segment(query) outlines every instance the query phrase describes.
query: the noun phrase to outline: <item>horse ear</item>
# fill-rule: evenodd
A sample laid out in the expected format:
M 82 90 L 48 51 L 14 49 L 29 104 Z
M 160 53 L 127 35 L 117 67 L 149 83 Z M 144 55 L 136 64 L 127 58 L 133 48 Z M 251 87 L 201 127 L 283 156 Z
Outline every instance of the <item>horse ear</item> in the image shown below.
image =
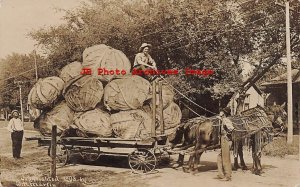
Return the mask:
M 286 103 L 285 101 L 281 106 L 283 109 L 285 107 Z

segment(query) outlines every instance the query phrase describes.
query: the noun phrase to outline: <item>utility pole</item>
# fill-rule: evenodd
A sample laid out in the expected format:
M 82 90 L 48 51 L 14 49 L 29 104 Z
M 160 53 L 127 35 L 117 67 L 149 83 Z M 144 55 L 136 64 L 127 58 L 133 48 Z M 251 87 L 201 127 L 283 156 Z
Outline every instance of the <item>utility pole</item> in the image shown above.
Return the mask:
M 35 68 L 36 82 L 38 81 L 38 74 L 37 65 L 36 54 L 36 50 L 34 50 L 34 58 Z
M 21 118 L 23 124 L 24 122 L 24 115 L 23 111 L 22 96 L 22 84 L 25 82 L 21 81 L 16 81 L 15 84 L 17 84 L 19 87 L 19 92 L 20 106 L 21 110 L 20 108 L 21 114 Z
M 284 5 L 276 1 L 276 3 L 275 4 L 280 6 L 285 7 L 286 13 L 286 39 L 287 67 L 287 109 L 288 117 L 287 126 L 288 124 L 287 142 L 288 144 L 292 144 L 293 140 L 293 102 L 292 95 L 293 97 L 292 90 L 292 75 L 291 60 L 291 56 L 290 37 L 290 17 L 289 13 L 290 9 L 293 10 L 293 8 L 290 8 L 289 4 L 289 0 L 286 0 Z M 300 155 L 299 158 L 300 160 Z
M 288 108 L 288 129 L 287 142 L 288 144 L 292 144 L 293 140 L 293 110 L 292 91 L 292 77 L 291 62 L 291 58 L 290 39 L 290 21 L 289 10 L 290 10 L 289 6 L 289 2 L 288 0 L 285 2 L 286 14 L 286 43 L 287 61 L 287 92 L 288 100 L 287 104 Z
M 35 82 L 38 82 L 38 74 L 37 61 L 36 54 L 36 50 L 32 51 L 34 52 L 34 57 L 35 71 L 35 75 L 36 79 Z M 35 112 L 37 113 L 38 117 L 39 116 L 41 112 L 41 110 L 37 109 L 31 109 L 36 111 Z

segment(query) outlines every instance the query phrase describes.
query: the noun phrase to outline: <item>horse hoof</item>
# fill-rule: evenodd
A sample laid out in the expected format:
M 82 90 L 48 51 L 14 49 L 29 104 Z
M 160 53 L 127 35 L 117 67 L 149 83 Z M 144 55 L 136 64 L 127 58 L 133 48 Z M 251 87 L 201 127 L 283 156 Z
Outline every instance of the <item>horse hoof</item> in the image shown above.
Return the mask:
M 171 167 L 174 168 L 178 168 L 182 166 L 184 164 L 178 163 L 173 164 Z
M 190 173 L 190 171 L 189 167 L 187 167 L 183 166 L 182 170 L 183 168 L 183 172 L 188 173 Z
M 261 172 L 257 171 L 253 174 L 261 176 Z
M 253 169 L 252 174 L 259 175 L 260 177 L 261 173 L 259 170 L 254 170 Z
M 247 166 L 242 166 L 242 170 L 249 170 Z
M 232 167 L 233 172 L 234 171 L 237 171 L 240 167 L 235 165 L 235 166 Z
M 237 171 L 240 167 L 240 166 L 235 164 L 232 169 L 233 171 Z

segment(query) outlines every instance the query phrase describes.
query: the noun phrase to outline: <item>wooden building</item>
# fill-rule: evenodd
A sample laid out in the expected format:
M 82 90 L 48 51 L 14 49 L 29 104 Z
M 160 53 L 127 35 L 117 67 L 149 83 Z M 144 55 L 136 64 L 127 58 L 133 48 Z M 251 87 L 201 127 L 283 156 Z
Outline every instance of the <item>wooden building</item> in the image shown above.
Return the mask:
M 285 102 L 287 103 L 287 74 L 285 73 L 269 81 L 262 84 L 264 92 L 268 93 L 270 94 L 266 101 L 267 101 L 267 105 L 271 105 L 275 103 L 277 104 L 281 104 Z M 298 69 L 293 69 L 292 71 L 292 75 L 293 95 L 293 123 L 295 128 L 300 126 L 300 70 Z
M 242 107 L 242 111 L 252 108 L 256 107 L 258 105 L 264 107 L 265 105 L 264 93 L 255 85 L 253 85 L 245 92 L 246 96 Z M 236 100 L 239 96 L 239 93 L 236 93 L 231 99 L 229 104 L 231 109 L 232 115 L 234 115 L 236 114 L 237 106 L 238 104 Z

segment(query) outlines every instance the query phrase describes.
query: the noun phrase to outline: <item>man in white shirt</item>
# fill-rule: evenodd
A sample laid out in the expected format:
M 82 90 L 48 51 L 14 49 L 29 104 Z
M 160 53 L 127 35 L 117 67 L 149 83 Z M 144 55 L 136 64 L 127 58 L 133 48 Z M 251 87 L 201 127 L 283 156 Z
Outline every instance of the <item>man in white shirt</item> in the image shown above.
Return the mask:
M 9 122 L 7 128 L 7 130 L 11 132 L 12 146 L 13 157 L 16 159 L 22 158 L 20 157 L 22 146 L 22 141 L 24 133 L 24 127 L 22 122 L 19 118 L 19 113 L 17 110 L 13 110 L 11 114 L 13 117 Z
M 152 45 L 151 44 L 143 43 L 139 49 L 139 53 L 136 54 L 133 67 L 133 72 L 142 72 L 140 73 L 136 73 L 138 74 L 142 77 L 150 81 L 152 81 L 157 78 L 157 76 L 155 72 L 153 72 L 157 70 L 156 63 L 152 58 L 149 53 L 151 49 Z M 146 73 L 150 71 L 151 73 Z
M 221 151 L 217 158 L 218 174 L 218 178 L 220 179 L 224 179 L 224 177 L 226 181 L 230 181 L 232 176 L 232 169 L 230 155 L 230 150 L 229 141 L 227 135 L 227 133 L 231 133 L 234 128 L 233 124 L 232 123 L 227 117 L 228 115 L 229 117 L 231 112 L 230 108 L 226 107 L 227 108 L 222 109 L 218 117 L 221 121 L 220 143 L 221 147 Z
M 143 43 L 139 49 L 139 53 L 137 54 L 136 54 L 134 62 L 133 68 L 142 68 L 139 66 L 143 66 L 145 68 L 157 69 L 155 61 L 152 58 L 149 53 L 150 49 L 152 46 L 151 44 Z

